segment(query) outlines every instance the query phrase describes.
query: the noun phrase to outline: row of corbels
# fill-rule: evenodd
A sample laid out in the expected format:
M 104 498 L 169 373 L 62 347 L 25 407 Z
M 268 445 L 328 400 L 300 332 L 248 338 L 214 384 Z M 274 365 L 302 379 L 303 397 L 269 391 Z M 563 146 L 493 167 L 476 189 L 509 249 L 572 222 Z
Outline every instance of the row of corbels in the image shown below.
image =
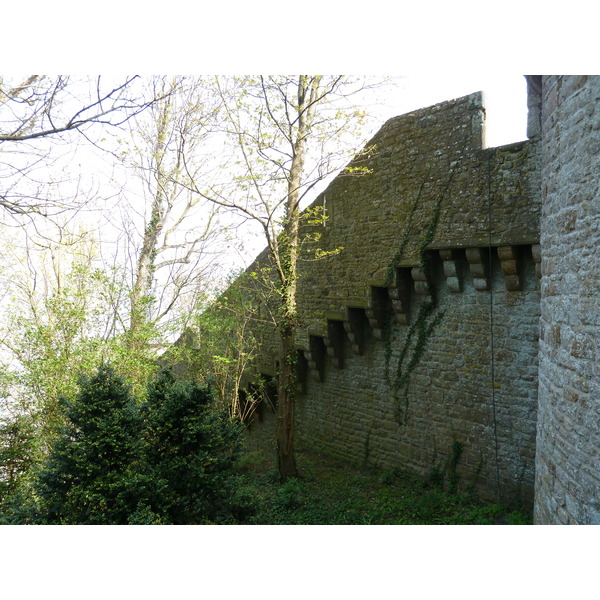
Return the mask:
M 365 306 L 346 307 L 344 313 L 337 318 L 327 320 L 327 330 L 319 335 L 310 335 L 308 348 L 301 349 L 307 369 L 317 381 L 323 381 L 325 356 L 329 356 L 334 367 L 340 369 L 344 368 L 344 335 L 349 339 L 353 353 L 359 355 L 364 352 L 367 322 L 374 339 L 384 340 L 385 336 L 390 302 L 397 322 L 404 325 L 409 323 L 411 298 L 415 295 L 417 299 L 426 300 L 432 292 L 432 276 L 428 261 L 425 266 L 400 267 L 395 270 L 395 279 L 391 286 L 385 287 L 374 285 L 370 286 L 368 299 Z M 469 270 L 476 291 L 489 291 L 491 286 L 490 275 L 490 252 L 497 252 L 507 291 L 519 291 L 523 289 L 522 270 L 522 258 L 524 250 L 523 246 L 502 246 L 489 248 L 444 249 L 435 251 L 439 253 L 448 289 L 452 294 L 464 291 L 465 267 Z M 537 276 L 540 277 L 541 255 L 539 245 L 533 245 L 531 249 Z

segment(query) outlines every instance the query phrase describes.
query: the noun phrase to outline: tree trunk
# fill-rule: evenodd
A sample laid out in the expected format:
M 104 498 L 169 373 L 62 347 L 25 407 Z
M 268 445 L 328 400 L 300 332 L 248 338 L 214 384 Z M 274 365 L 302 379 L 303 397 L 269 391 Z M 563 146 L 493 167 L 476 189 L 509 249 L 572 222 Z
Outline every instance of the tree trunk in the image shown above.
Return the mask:
M 143 325 L 148 319 L 148 303 L 154 279 L 154 257 L 163 223 L 161 200 L 158 193 L 152 208 L 150 221 L 145 230 L 142 248 L 137 261 L 137 271 L 131 298 L 130 324 L 129 328 L 130 340 L 130 346 L 135 345 L 137 336 Z
M 281 337 L 283 352 L 279 375 L 278 390 L 277 421 L 277 447 L 279 468 L 281 480 L 285 481 L 289 478 L 298 476 L 298 472 L 295 457 L 294 443 L 295 395 L 295 358 L 297 351 L 294 347 L 295 343 L 295 332 L 291 327 L 287 332 L 283 332 Z
M 299 238 L 299 224 L 300 216 L 299 207 L 306 148 L 306 140 L 311 127 L 320 80 L 319 76 L 312 78 L 300 76 L 298 82 L 298 127 L 292 149 L 292 160 L 288 182 L 288 189 L 286 205 L 286 222 L 280 247 L 279 262 L 282 302 L 282 317 L 280 328 L 282 354 L 280 365 L 278 392 L 277 446 L 280 473 L 282 481 L 298 476 L 294 447 L 294 430 L 297 352 L 295 345 L 295 330 L 298 323 L 296 298 L 297 286 L 297 269 Z
M 294 428 L 297 351 L 295 346 L 297 318 L 296 296 L 297 278 L 298 227 L 297 216 L 289 220 L 284 243 L 280 246 L 282 262 L 285 266 L 281 286 L 283 315 L 279 327 L 280 332 L 281 352 L 279 371 L 277 417 L 277 443 L 279 467 L 281 479 L 285 481 L 289 478 L 298 476 L 294 450 Z

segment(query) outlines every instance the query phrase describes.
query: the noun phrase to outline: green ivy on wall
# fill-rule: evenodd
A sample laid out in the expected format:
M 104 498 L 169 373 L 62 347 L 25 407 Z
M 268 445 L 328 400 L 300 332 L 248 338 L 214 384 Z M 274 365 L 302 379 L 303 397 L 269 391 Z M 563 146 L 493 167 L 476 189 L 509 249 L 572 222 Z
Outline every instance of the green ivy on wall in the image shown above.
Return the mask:
M 395 403 L 395 415 L 399 425 L 406 425 L 408 412 L 410 379 L 424 352 L 428 341 L 445 315 L 445 311 L 438 311 L 437 293 L 434 285 L 428 277 L 428 299 L 422 303 L 415 319 L 409 328 L 392 375 L 390 373 L 392 361 L 392 331 L 393 313 L 391 309 L 386 312 L 386 329 L 385 368 L 386 378 L 393 391 Z M 429 272 L 431 256 L 425 251 L 433 240 L 439 220 L 443 202 L 450 188 L 453 175 L 451 170 L 447 183 L 438 198 L 425 235 L 419 247 L 419 264 L 425 271 Z M 426 178 L 420 188 L 408 218 L 407 224 L 398 251 L 389 266 L 386 287 L 390 287 L 393 283 L 396 269 L 400 263 L 409 240 L 413 219 L 420 201 Z

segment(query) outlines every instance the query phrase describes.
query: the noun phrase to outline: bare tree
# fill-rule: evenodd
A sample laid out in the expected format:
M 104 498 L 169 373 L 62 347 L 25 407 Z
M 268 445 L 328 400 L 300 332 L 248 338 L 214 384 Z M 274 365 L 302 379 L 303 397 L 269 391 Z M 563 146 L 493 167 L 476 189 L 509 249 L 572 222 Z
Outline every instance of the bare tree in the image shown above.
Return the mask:
M 151 97 L 159 98 L 144 115 L 131 121 L 130 147 L 124 161 L 127 167 L 133 169 L 141 185 L 141 198 L 132 196 L 128 203 L 130 215 L 137 213 L 143 223 L 134 252 L 133 282 L 131 296 L 130 327 L 133 340 L 146 322 L 159 323 L 175 313 L 178 306 L 185 305 L 185 309 L 179 314 L 190 314 L 198 297 L 211 279 L 219 254 L 218 249 L 222 230 L 215 205 L 190 191 L 190 178 L 202 178 L 204 148 L 210 135 L 212 124 L 218 112 L 218 105 L 203 87 L 201 79 L 192 77 L 153 77 L 148 83 Z M 194 171 L 189 173 L 184 167 L 184 154 L 194 158 Z
M 98 77 L 75 80 L 65 76 L 54 77 L 31 75 L 15 82 L 0 76 L 0 207 L 8 214 L 17 216 L 41 214 L 46 216 L 71 208 L 81 195 L 74 182 L 69 198 L 62 197 L 55 189 L 61 181 L 46 171 L 57 155 L 57 148 L 72 148 L 78 140 L 72 135 L 78 133 L 86 142 L 97 143 L 91 136 L 93 129 L 102 130 L 118 128 L 153 104 L 157 98 L 144 96 L 137 88 L 138 76 L 128 76 L 117 82 Z
M 109 300 L 109 282 L 97 263 L 97 241 L 88 235 L 70 234 L 63 226 L 52 239 L 32 236 L 22 228 L 15 230 L 3 240 L 3 260 L 4 272 L 0 273 L 0 289 L 6 290 L 0 322 L 0 361 L 13 380 L 0 413 L 11 403 L 40 424 L 40 436 L 47 438 L 60 416 L 59 399 L 61 395 L 74 389 L 78 370 L 91 366 L 102 359 L 108 336 L 104 334 L 111 328 L 109 324 L 114 318 Z

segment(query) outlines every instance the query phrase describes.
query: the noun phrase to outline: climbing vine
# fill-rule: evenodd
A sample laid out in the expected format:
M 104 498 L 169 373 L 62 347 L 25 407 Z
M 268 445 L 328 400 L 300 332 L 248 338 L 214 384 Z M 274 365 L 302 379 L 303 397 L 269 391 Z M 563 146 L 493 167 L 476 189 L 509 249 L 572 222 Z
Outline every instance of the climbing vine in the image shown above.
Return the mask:
M 398 250 L 392 259 L 388 268 L 386 283 L 388 287 L 392 284 L 395 274 L 395 269 L 399 264 L 410 238 L 410 232 L 414 216 L 421 199 L 421 195 L 425 185 L 429 178 L 431 171 L 431 167 L 422 182 L 408 217 L 407 224 L 400 244 Z
M 445 311 L 437 311 L 438 305 L 435 287 L 428 277 L 427 281 L 429 298 L 420 306 L 416 318 L 409 328 L 403 346 L 400 351 L 393 376 L 389 376 L 392 359 L 392 337 L 391 333 L 393 317 L 393 313 L 391 309 L 386 310 L 385 329 L 386 327 L 385 368 L 386 379 L 393 389 L 395 404 L 395 415 L 399 424 L 406 424 L 409 400 L 408 393 L 410 382 L 410 377 L 419 363 L 432 334 L 444 317 Z M 430 257 L 425 250 L 433 240 L 440 216 L 442 204 L 450 187 L 453 175 L 452 170 L 446 185 L 439 196 L 425 235 L 419 247 L 419 264 L 428 272 Z M 408 218 L 408 222 L 398 251 L 390 263 L 386 284 L 388 288 L 393 284 L 395 271 L 401 260 L 409 240 L 413 218 L 420 201 L 427 177 L 422 183 Z

